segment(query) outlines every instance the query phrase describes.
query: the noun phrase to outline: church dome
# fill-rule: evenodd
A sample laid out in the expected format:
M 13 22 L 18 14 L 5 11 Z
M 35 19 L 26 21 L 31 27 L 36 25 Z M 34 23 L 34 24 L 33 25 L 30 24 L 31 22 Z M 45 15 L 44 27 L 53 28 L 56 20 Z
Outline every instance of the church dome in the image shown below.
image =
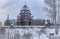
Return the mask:
M 22 9 L 23 10 L 29 10 L 27 5 L 24 5 Z

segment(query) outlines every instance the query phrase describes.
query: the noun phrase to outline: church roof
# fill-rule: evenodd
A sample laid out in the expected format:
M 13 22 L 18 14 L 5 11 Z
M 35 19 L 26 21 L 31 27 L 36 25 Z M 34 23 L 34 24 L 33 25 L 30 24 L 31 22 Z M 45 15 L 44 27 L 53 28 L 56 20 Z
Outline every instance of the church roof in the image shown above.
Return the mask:
M 27 5 L 25 4 L 22 9 L 23 10 L 29 10 Z

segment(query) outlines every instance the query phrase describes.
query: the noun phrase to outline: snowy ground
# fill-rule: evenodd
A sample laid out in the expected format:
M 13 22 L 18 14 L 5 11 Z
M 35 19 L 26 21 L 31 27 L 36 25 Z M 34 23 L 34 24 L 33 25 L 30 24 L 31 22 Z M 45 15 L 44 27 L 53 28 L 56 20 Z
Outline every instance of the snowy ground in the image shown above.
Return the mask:
M 29 27 L 25 26 L 27 27 L 14 28 L 5 28 L 1 31 L 0 29 L 1 34 L 0 32 L 0 39 L 55 39 L 56 36 L 56 39 L 59 39 L 60 35 L 60 29 L 57 36 L 55 33 L 55 29 L 53 28 L 48 28 L 38 27 L 34 26 L 36 27 Z

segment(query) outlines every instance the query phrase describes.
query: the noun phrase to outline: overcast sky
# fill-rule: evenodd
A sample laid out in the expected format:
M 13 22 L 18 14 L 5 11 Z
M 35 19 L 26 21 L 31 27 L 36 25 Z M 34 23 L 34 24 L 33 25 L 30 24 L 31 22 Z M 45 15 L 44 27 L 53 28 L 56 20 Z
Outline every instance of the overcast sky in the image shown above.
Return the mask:
M 47 15 L 43 9 L 43 8 L 45 5 L 44 4 L 44 0 L 0 0 L 0 21 L 2 21 L 6 20 L 7 16 L 8 13 L 10 17 L 10 19 L 16 19 L 18 14 L 20 13 L 20 11 L 24 5 L 26 1 L 26 4 L 29 8 L 31 12 L 32 16 L 33 14 L 34 19 L 45 19 L 49 18 L 45 15 Z

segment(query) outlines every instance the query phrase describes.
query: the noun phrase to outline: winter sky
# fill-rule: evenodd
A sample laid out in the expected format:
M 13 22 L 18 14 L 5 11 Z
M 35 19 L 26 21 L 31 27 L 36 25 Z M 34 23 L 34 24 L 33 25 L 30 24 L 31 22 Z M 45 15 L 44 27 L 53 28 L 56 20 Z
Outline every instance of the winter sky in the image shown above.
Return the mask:
M 43 8 L 45 5 L 44 4 L 44 0 L 0 0 L 0 21 L 2 21 L 6 20 L 7 16 L 8 13 L 10 17 L 10 19 L 16 19 L 18 14 L 20 13 L 20 11 L 25 3 L 26 1 L 26 4 L 29 8 L 31 12 L 31 13 L 35 19 L 45 19 L 49 18 L 45 15 L 47 15 L 45 11 L 44 12 Z

